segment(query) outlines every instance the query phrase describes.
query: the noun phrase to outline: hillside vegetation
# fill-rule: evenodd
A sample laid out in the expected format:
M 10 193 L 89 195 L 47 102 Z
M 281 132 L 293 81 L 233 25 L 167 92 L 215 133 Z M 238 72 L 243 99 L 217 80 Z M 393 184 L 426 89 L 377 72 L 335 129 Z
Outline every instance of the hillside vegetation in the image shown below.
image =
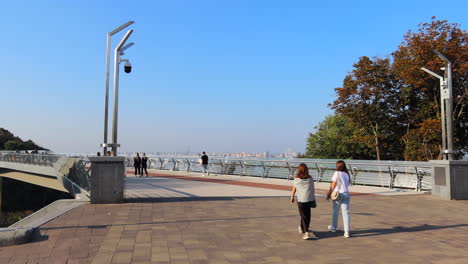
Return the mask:
M 49 150 L 38 145 L 31 140 L 24 141 L 20 138 L 16 136 L 6 129 L 2 128 L 0 128 L 0 150 Z

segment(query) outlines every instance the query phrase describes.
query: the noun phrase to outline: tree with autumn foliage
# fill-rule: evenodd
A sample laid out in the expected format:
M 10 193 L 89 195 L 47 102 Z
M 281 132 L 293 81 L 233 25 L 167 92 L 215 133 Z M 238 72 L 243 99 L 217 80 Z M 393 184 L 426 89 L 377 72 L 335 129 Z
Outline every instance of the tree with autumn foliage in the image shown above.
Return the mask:
M 401 83 L 392 73 L 391 63 L 389 58 L 383 59 L 376 57 L 372 59 L 365 56 L 360 58 L 358 62 L 353 65 L 354 69 L 351 73 L 346 76 L 343 83 L 343 87 L 336 88 L 337 98 L 330 107 L 340 114 L 346 117 L 354 124 L 357 129 L 354 134 L 356 141 L 364 143 L 370 148 L 375 149 L 374 158 L 378 160 L 383 159 L 398 159 L 402 157 L 398 153 L 402 151 L 398 140 L 402 137 L 401 131 L 395 129 L 400 119 L 401 113 L 399 98 Z
M 373 157 L 378 160 L 385 159 L 425 160 L 441 158 L 441 138 L 440 93 L 439 80 L 422 71 L 420 67 L 425 67 L 432 71 L 442 75 L 441 67 L 444 67 L 444 62 L 435 54 L 434 50 L 438 50 L 452 62 L 453 115 L 455 146 L 463 154 L 468 153 L 468 85 L 468 33 L 455 23 L 449 23 L 445 20 L 437 20 L 434 16 L 430 23 L 421 23 L 416 32 L 409 31 L 395 52 L 385 58 L 363 56 L 353 65 L 354 69 L 344 78 L 343 86 L 335 89 L 337 97 L 330 107 L 335 110 L 335 115 L 340 115 L 346 118 L 354 129 L 352 139 L 357 143 L 364 143 L 368 148 L 373 150 Z
M 404 36 L 404 40 L 392 55 L 394 59 L 393 72 L 403 82 L 401 99 L 406 112 L 405 119 L 407 131 L 406 136 L 402 139 L 405 145 L 405 157 L 409 159 L 423 160 L 429 158 L 440 157 L 441 143 L 440 108 L 440 91 L 439 80 L 424 72 L 419 68 L 424 67 L 443 76 L 440 68 L 445 66 L 443 61 L 434 53 L 436 49 L 452 62 L 452 80 L 454 107 L 453 114 L 455 147 L 464 153 L 468 153 L 468 116 L 466 112 L 468 107 L 468 32 L 461 29 L 457 23 L 449 23 L 445 20 L 437 20 L 433 17 L 431 23 L 421 23 L 417 32 L 409 32 Z M 418 153 L 419 143 L 414 141 L 425 140 L 438 139 L 440 148 L 431 147 L 433 151 L 430 155 L 421 153 L 415 156 L 411 153 Z M 423 140 L 413 135 L 426 135 Z M 436 119 L 440 122 L 432 122 Z

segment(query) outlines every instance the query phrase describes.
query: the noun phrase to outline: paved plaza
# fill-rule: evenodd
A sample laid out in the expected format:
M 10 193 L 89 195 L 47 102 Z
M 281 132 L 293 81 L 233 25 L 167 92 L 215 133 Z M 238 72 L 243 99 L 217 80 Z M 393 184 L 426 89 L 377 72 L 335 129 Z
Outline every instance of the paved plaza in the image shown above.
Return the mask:
M 390 191 L 379 188 L 354 186 L 351 201 L 351 238 L 344 238 L 341 230 L 335 233 L 327 232 L 331 217 L 331 203 L 325 200 L 324 194 L 327 184 L 318 184 L 318 207 L 313 209 L 311 227 L 318 239 L 305 241 L 297 231 L 299 218 L 296 205 L 289 204 L 290 183 L 285 180 L 264 179 L 244 177 L 185 174 L 162 175 L 156 171 L 148 178 L 128 177 L 126 185 L 127 204 L 97 205 L 87 204 L 72 210 L 40 227 L 34 235 L 32 243 L 0 248 L 0 263 L 163 263 L 168 264 L 189 263 L 193 264 L 204 263 L 372 263 L 468 263 L 468 201 L 448 201 L 413 192 Z

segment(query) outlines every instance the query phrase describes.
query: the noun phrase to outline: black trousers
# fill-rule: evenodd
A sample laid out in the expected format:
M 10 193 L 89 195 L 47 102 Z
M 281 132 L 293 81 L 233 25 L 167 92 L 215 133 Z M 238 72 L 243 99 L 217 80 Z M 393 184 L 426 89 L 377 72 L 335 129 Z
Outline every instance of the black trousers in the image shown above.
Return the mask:
M 311 216 L 311 203 L 313 202 L 304 202 L 306 203 L 297 202 L 298 206 L 298 208 L 301 219 L 300 225 L 303 233 L 306 232 L 308 232 L 310 224 Z
M 141 171 L 141 175 L 143 175 L 144 171 L 148 177 L 147 166 L 145 163 L 143 166 L 142 164 Z
M 140 170 L 141 172 L 140 167 L 140 165 L 134 167 L 135 169 L 135 176 L 136 176 L 140 175 Z

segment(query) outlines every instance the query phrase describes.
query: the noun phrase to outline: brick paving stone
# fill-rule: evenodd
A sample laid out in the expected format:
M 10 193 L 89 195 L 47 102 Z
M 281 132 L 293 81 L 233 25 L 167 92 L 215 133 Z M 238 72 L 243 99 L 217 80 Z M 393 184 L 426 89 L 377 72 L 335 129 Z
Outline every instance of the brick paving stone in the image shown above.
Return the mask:
M 151 244 L 136 244 L 133 253 L 132 260 L 135 261 L 140 261 L 144 260 L 149 262 L 151 258 Z
M 120 239 L 120 240 L 117 246 L 116 251 L 119 252 L 126 251 L 130 251 L 130 252 L 134 250 L 135 240 L 130 238 L 126 238 L 124 239 Z
M 117 252 L 117 253 L 113 255 L 112 262 L 110 263 L 120 264 L 127 263 L 131 263 L 132 257 L 132 252 Z
M 113 255 L 113 253 L 111 254 L 103 253 L 100 253 L 96 254 L 91 263 L 94 264 L 107 264 L 111 263 Z

